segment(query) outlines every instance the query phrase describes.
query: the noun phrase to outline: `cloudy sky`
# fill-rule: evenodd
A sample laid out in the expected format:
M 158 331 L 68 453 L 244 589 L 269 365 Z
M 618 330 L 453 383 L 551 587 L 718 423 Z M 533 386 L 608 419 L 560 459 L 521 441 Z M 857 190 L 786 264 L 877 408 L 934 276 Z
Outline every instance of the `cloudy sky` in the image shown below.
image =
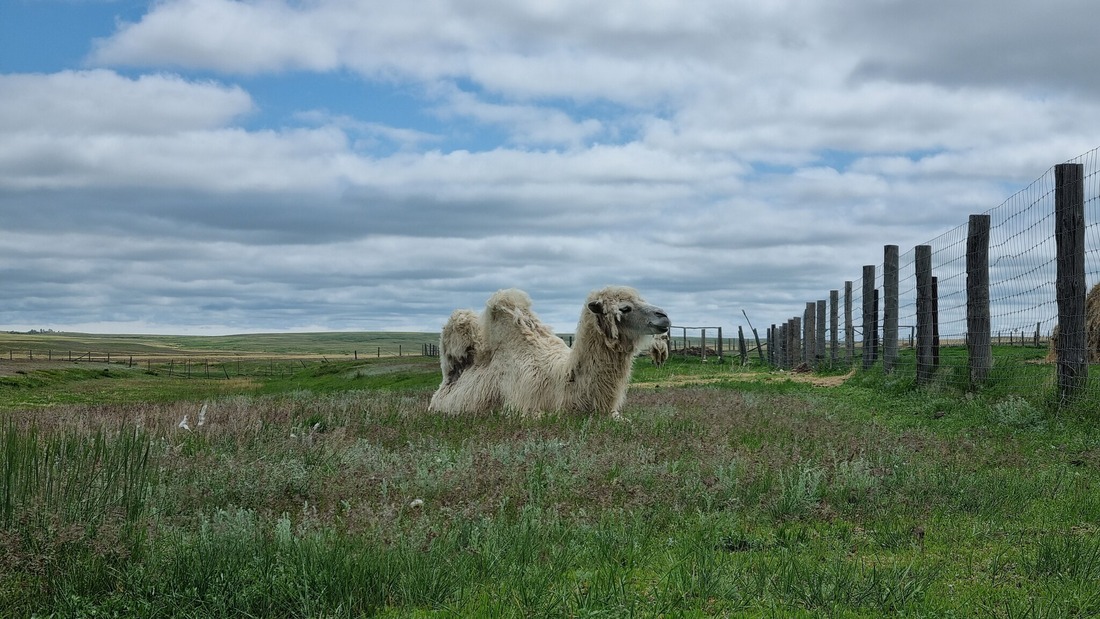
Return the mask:
M 435 0 L 400 2 L 345 0 L 2 0 L 0 9 L 0 329 L 189 334 L 338 330 L 436 330 L 455 307 L 480 307 L 492 291 L 514 285 L 528 290 L 540 315 L 561 331 L 572 330 L 588 290 L 610 283 L 633 285 L 681 325 L 738 326 L 745 310 L 758 328 L 781 321 L 881 260 L 884 242 L 908 249 L 993 208 L 1058 163 L 1100 146 L 1099 4 L 1091 0 L 927 0 Z

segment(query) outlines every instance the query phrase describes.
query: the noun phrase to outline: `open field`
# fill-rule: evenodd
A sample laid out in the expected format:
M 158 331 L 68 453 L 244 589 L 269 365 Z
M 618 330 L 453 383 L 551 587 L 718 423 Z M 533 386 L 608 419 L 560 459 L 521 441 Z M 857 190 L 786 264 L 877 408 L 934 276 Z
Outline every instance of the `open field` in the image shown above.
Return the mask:
M 294 358 L 343 360 L 357 357 L 408 356 L 421 354 L 423 345 L 438 343 L 438 333 L 366 332 L 296 333 L 211 336 L 109 335 L 58 332 L 29 333 L 0 332 L 0 372 L 19 362 L 51 361 L 108 362 L 161 362 L 173 359 L 202 358 L 220 360 L 274 358 L 287 359 Z
M 928 389 L 874 371 L 797 376 L 675 358 L 661 370 L 639 359 L 623 423 L 585 415 L 527 419 L 503 413 L 456 418 L 425 412 L 439 370 L 433 358 L 380 358 L 299 364 L 292 373 L 230 378 L 180 377 L 117 364 L 101 367 L 64 363 L 0 379 L 0 605 L 10 616 L 257 617 L 601 616 L 1084 617 L 1100 614 L 1100 422 L 1092 404 L 1052 409 L 1040 386 L 1029 398 L 997 391 L 965 396 L 949 374 Z M 1022 372 L 1041 386 L 1052 368 L 1023 359 L 1001 371 Z

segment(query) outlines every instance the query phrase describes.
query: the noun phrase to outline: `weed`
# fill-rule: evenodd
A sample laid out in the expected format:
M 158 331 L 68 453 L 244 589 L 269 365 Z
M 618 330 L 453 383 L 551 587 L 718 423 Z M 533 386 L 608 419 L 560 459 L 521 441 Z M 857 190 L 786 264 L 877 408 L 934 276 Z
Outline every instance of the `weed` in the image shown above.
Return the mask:
M 1045 424 L 1045 416 L 1040 409 L 1027 400 L 1017 396 L 1009 396 L 991 406 L 991 420 L 995 423 L 1019 430 L 1036 429 L 1042 429 Z

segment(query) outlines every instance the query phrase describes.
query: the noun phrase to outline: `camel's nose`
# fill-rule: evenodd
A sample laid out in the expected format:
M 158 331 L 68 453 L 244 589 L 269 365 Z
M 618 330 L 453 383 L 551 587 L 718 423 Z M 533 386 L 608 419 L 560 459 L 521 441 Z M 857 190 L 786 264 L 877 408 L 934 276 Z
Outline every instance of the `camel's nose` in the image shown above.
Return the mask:
M 661 332 L 665 332 L 670 329 L 671 323 L 667 315 L 664 311 L 655 311 L 655 315 L 658 320 L 656 321 L 654 326 L 661 328 Z

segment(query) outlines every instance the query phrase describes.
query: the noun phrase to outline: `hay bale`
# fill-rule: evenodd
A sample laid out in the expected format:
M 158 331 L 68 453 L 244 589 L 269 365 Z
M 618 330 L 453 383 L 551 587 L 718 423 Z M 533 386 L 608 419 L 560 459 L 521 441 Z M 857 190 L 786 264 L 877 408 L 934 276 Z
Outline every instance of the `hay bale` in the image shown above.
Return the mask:
M 1091 288 L 1086 297 L 1085 305 L 1087 358 L 1089 363 L 1100 363 L 1100 282 Z M 1055 324 L 1049 342 L 1048 354 L 1046 360 L 1052 362 L 1056 362 L 1058 358 L 1056 348 L 1059 335 L 1059 325 Z
M 1059 335 L 1059 325 L 1055 324 L 1049 339 L 1048 346 L 1048 353 L 1045 360 L 1052 363 L 1057 361 L 1057 343 Z

